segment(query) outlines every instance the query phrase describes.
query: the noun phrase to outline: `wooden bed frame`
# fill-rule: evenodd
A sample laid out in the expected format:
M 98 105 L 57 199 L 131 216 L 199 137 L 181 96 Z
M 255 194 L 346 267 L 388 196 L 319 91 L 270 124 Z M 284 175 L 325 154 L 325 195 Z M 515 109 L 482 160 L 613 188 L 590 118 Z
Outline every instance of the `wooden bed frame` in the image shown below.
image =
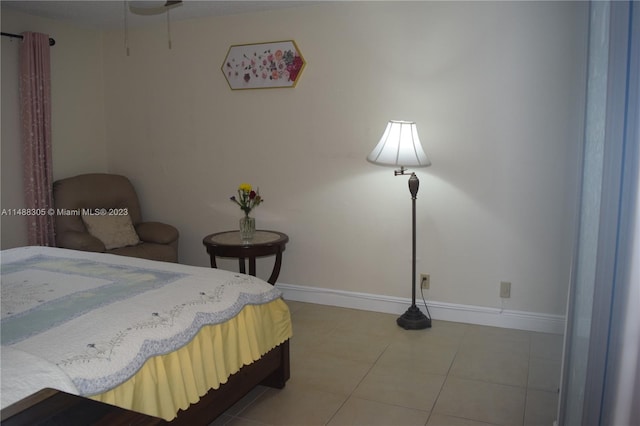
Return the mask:
M 236 373 L 230 376 L 227 382 L 216 390 L 212 389 L 195 404 L 191 405 L 186 411 L 180 410 L 176 418 L 169 423 L 177 425 L 204 425 L 209 424 L 258 385 L 263 385 L 280 389 L 284 387 L 286 382 L 290 377 L 289 339 L 261 357 L 258 361 L 243 367 Z
M 170 422 L 90 399 L 51 389 L 44 389 L 5 408 L 0 413 L 1 423 L 13 426 L 76 424 L 110 425 L 117 424 L 155 425 L 208 425 L 259 384 L 277 388 L 283 388 L 290 375 L 289 352 L 289 339 L 267 353 L 257 361 L 240 369 L 237 373 L 229 377 L 227 382 L 215 390 L 211 390 L 196 403 L 191 405 L 186 411 L 180 410 L 177 417 Z

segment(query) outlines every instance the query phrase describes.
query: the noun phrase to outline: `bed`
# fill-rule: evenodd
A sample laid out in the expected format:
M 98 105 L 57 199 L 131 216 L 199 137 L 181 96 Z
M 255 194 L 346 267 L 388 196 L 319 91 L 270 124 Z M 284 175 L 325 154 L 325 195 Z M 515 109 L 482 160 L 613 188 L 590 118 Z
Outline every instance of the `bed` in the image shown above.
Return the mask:
M 204 268 L 105 254 L 44 247 L 25 247 L 1 251 L 1 337 L 2 409 L 43 388 L 52 388 L 182 424 L 208 424 L 259 383 L 282 388 L 289 377 L 289 339 L 292 333 L 289 311 L 277 289 L 256 277 L 217 269 Z

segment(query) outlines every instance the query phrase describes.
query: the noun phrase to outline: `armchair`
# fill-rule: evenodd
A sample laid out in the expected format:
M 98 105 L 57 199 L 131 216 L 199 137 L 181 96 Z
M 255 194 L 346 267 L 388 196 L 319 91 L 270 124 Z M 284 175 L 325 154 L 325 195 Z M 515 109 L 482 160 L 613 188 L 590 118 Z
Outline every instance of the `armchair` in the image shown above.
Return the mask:
M 143 222 L 137 195 L 129 179 L 121 175 L 107 174 L 85 174 L 56 181 L 53 185 L 53 196 L 55 209 L 58 213 L 55 219 L 56 239 L 58 247 L 85 251 L 104 252 L 120 255 L 172 262 L 178 262 L 178 230 L 173 226 L 158 222 Z M 100 209 L 104 209 L 115 214 L 110 216 L 93 215 Z

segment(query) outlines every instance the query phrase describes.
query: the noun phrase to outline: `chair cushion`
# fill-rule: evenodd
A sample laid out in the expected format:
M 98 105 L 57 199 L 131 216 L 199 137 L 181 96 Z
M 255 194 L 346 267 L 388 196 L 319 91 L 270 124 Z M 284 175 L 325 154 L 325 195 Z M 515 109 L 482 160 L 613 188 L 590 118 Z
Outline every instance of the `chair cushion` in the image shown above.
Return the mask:
M 147 242 L 142 242 L 142 243 L 133 247 L 122 247 L 107 251 L 107 253 L 126 256 L 142 258 L 160 261 L 178 263 L 177 252 L 173 247 L 169 245 L 149 243 Z
M 89 233 L 100 240 L 105 246 L 106 250 L 140 244 L 140 240 L 133 226 L 130 215 L 82 215 L 82 219 Z
M 141 241 L 162 244 L 170 244 L 177 240 L 179 236 L 178 230 L 174 227 L 170 225 L 158 222 L 144 222 L 138 224 L 135 229 Z

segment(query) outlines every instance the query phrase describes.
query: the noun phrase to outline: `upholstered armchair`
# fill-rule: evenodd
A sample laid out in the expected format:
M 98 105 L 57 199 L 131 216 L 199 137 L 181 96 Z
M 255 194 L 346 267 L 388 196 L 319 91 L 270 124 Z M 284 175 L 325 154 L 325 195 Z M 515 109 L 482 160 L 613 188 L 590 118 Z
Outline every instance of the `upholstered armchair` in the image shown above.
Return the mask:
M 100 252 L 172 262 L 178 262 L 178 241 L 179 233 L 175 227 L 159 222 L 143 222 L 138 198 L 134 188 L 128 178 L 120 175 L 106 174 L 85 174 L 56 181 L 53 185 L 54 206 L 57 214 L 55 220 L 56 239 L 58 247 L 86 251 Z

